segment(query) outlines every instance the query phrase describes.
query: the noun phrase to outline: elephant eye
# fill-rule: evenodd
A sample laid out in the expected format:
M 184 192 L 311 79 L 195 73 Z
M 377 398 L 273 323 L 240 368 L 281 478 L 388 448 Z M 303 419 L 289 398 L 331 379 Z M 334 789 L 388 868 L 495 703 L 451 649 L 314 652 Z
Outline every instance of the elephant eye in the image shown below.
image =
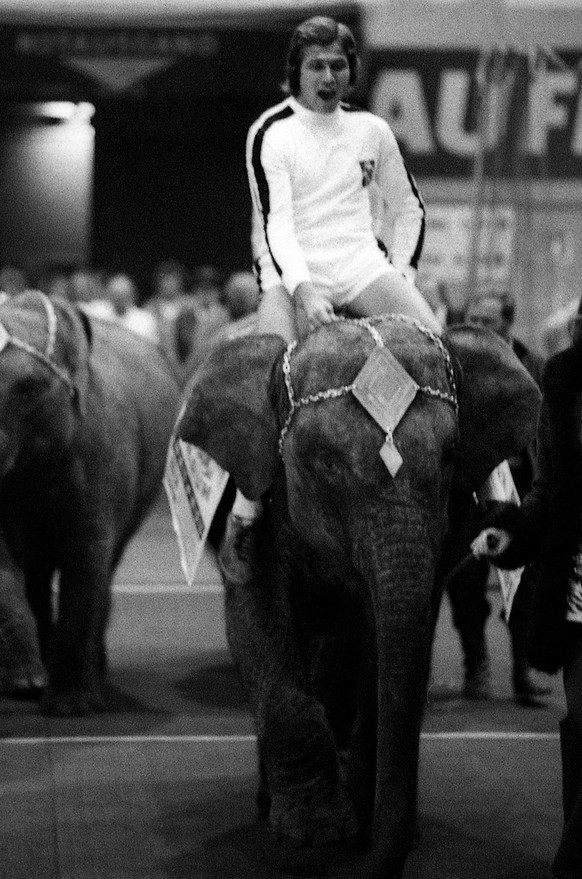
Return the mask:
M 44 390 L 43 386 L 39 388 L 39 384 L 37 380 L 30 377 L 20 379 L 14 387 L 14 398 L 17 405 L 23 408 L 29 407 L 35 402 L 39 395 Z
M 316 453 L 315 462 L 320 469 L 330 476 L 335 476 L 341 472 L 341 464 L 340 460 L 335 452 L 328 448 L 323 448 Z
M 451 439 L 450 442 L 446 443 L 443 448 L 442 457 L 443 465 L 447 466 L 454 465 L 459 451 L 459 441 L 456 439 Z
M 24 404 L 30 403 L 34 397 L 36 384 L 30 379 L 24 379 L 15 386 L 16 397 L 19 401 Z

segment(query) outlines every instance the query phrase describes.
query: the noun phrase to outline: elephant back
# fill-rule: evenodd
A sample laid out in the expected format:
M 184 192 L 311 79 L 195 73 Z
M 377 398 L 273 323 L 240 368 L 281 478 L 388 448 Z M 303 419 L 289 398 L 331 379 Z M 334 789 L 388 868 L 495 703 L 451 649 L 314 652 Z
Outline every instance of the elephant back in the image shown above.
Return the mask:
M 180 399 L 180 387 L 173 368 L 159 347 L 153 342 L 140 336 L 123 326 L 108 321 L 90 318 L 91 341 L 90 368 L 91 373 L 90 398 L 94 418 L 102 417 L 111 420 L 114 431 L 117 421 L 124 432 L 129 424 L 134 426 L 133 433 L 139 446 L 137 453 L 141 462 L 142 479 L 148 483 L 143 489 L 149 492 L 149 482 L 160 483 L 168 444 L 177 415 Z
M 151 397 L 158 401 L 160 396 L 166 394 L 171 398 L 175 394 L 178 387 L 177 377 L 174 368 L 158 345 L 154 342 L 117 323 L 93 317 L 89 319 L 92 339 L 91 350 L 91 364 L 105 382 L 111 383 L 114 388 L 123 388 L 130 392 L 137 392 L 145 399 Z

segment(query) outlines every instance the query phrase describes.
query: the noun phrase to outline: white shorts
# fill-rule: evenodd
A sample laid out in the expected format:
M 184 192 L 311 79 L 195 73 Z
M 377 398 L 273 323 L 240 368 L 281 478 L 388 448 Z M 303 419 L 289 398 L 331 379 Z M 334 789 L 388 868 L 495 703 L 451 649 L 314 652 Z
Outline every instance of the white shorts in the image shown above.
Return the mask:
M 332 261 L 318 263 L 316 259 L 308 261 L 312 282 L 316 290 L 322 294 L 337 309 L 344 308 L 364 290 L 381 276 L 393 273 L 402 279 L 401 274 L 393 267 L 384 253 L 375 242 L 367 246 L 345 250 Z
M 331 260 L 327 252 L 325 260 L 307 256 L 307 262 L 311 277 L 311 281 L 317 291 L 321 293 L 337 310 L 345 307 L 373 282 L 383 275 L 393 275 L 395 283 L 408 283 L 403 276 L 389 261 L 377 243 L 373 242 L 368 245 L 343 249 L 340 255 Z M 262 292 L 281 284 L 281 279 L 269 257 L 258 260 L 255 266 L 260 287 Z

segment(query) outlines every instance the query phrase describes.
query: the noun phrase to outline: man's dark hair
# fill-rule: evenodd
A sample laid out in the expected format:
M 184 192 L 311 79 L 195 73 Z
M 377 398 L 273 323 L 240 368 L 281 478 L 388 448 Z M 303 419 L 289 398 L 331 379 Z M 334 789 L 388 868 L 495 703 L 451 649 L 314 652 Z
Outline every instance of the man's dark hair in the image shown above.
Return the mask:
M 351 30 L 345 25 L 330 17 L 322 16 L 314 16 L 298 25 L 292 35 L 289 46 L 286 64 L 286 78 L 283 87 L 283 91 L 294 96 L 298 95 L 300 88 L 300 76 L 301 66 L 306 48 L 311 45 L 320 45 L 327 46 L 338 40 L 348 61 L 350 75 L 349 82 L 350 86 L 354 85 L 357 76 L 358 64 L 358 58 L 355 40 Z

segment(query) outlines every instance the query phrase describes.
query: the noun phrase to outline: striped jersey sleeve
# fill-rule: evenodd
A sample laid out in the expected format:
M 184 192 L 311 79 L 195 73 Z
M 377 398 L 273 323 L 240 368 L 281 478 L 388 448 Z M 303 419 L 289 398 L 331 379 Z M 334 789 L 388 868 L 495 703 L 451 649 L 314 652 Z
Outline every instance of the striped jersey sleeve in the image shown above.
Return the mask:
M 383 203 L 392 223 L 392 238 L 390 252 L 390 259 L 394 266 L 404 272 L 409 267 L 417 269 L 424 242 L 426 218 L 425 207 L 419 190 L 413 177 L 406 166 L 394 135 L 385 122 L 385 130 L 382 142 L 378 172 L 378 185 Z
M 251 127 L 247 138 L 246 157 L 247 171 L 253 204 L 260 220 L 263 232 L 264 247 L 284 285 L 292 295 L 299 283 L 311 280 L 309 269 L 294 232 L 292 192 L 285 150 L 281 148 L 281 139 L 272 136 L 277 126 L 283 126 L 293 115 L 294 109 L 284 102 L 264 113 Z M 258 253 L 259 258 L 265 254 Z

